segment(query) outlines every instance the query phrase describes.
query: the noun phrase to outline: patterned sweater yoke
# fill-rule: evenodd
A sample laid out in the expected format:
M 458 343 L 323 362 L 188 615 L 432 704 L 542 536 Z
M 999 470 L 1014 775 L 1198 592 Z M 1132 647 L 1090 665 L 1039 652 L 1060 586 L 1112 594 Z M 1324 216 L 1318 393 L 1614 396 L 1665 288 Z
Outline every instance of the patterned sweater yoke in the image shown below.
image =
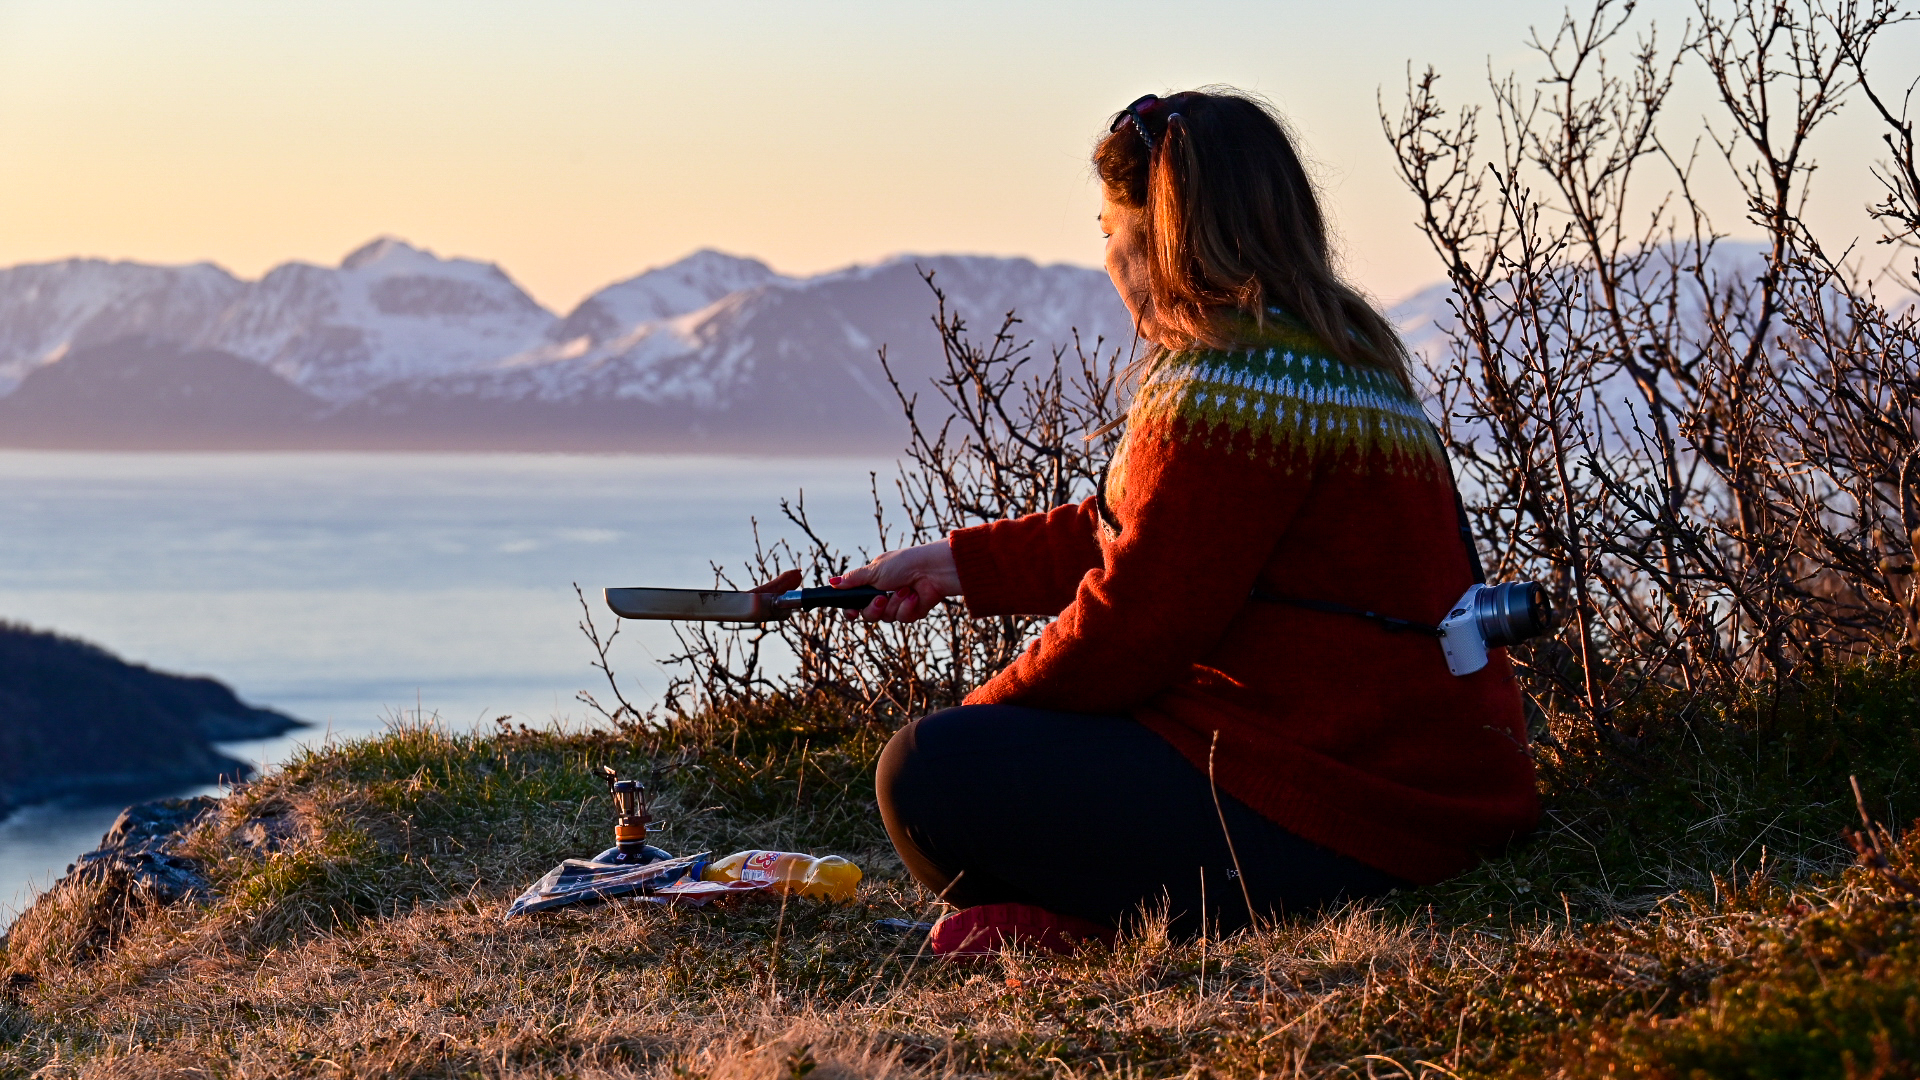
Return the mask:
M 1129 429 L 1140 436 L 1165 441 L 1197 441 L 1200 445 L 1238 452 L 1291 472 L 1296 462 L 1340 462 L 1365 472 L 1378 467 L 1388 472 L 1435 473 L 1445 468 L 1444 453 L 1418 401 L 1389 372 L 1353 366 L 1333 356 L 1312 335 L 1287 325 L 1270 325 L 1260 333 L 1258 343 L 1226 349 L 1193 349 L 1166 354 L 1143 382 L 1129 410 Z

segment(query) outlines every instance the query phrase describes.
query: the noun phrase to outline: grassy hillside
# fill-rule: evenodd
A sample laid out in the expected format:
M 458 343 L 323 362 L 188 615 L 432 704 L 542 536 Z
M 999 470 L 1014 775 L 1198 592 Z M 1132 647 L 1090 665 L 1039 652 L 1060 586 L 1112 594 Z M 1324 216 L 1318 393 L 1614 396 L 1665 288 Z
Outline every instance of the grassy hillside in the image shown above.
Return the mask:
M 515 728 L 468 738 L 422 724 L 312 754 L 240 790 L 182 843 L 207 865 L 220 895 L 207 907 L 154 908 L 105 884 L 54 892 L 19 920 L 6 942 L 0 997 L 0 1076 L 119 1077 L 1372 1076 L 1910 1076 L 1920 1072 L 1920 907 L 1889 875 L 1852 868 L 1842 831 L 1859 820 L 1848 778 L 1857 775 L 1874 817 L 1903 822 L 1920 810 L 1914 782 L 1920 669 L 1892 663 L 1853 669 L 1784 697 L 1647 707 L 1631 744 L 1605 752 L 1558 732 L 1540 747 L 1550 814 L 1540 834 L 1461 881 L 1221 940 L 1174 942 L 1150 928 L 1108 955 L 1010 956 L 980 966 L 941 963 L 870 927 L 878 917 L 930 917 L 937 910 L 893 861 L 872 805 L 871 766 L 888 732 L 825 707 L 790 701 L 643 730 L 554 733 Z M 558 859 L 598 851 L 609 832 L 605 788 L 587 770 L 601 763 L 654 778 L 670 851 L 774 847 L 849 854 L 870 872 L 857 901 L 844 907 L 748 898 L 734 907 L 683 911 L 627 900 L 502 923 L 503 904 Z M 1894 873 L 1920 878 L 1918 843 L 1891 850 Z

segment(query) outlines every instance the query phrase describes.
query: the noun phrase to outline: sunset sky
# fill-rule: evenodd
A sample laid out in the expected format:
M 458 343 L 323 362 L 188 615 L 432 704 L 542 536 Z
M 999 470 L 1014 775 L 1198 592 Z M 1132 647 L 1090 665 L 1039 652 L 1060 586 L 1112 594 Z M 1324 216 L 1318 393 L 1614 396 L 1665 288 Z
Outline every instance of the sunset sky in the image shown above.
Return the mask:
M 1531 25 L 1550 32 L 1559 2 L 1244 2 L 691 3 L 361 0 L 0 0 L 0 265 L 78 255 L 174 262 L 210 259 L 249 277 L 292 257 L 330 264 L 373 235 L 394 234 L 441 253 L 497 261 L 543 303 L 564 311 L 594 288 L 706 246 L 759 257 L 785 272 L 806 273 L 905 251 L 1004 254 L 1091 264 L 1101 256 L 1086 151 L 1109 115 L 1139 94 L 1219 81 L 1264 93 L 1292 119 L 1331 199 L 1354 277 L 1388 301 L 1440 276 L 1416 231 L 1376 117 L 1378 93 L 1395 109 L 1409 63 L 1440 67 L 1456 97 L 1482 98 L 1487 69 L 1538 71 L 1523 44 Z M 1817 221 L 1851 235 L 1862 232 L 1875 132 L 1856 108 L 1825 143 Z M 1904 27 L 1889 36 L 1877 67 L 1892 77 L 1920 70 L 1920 28 Z M 1692 5 L 1662 0 L 1643 6 L 1675 38 Z M 1690 92 L 1677 111 L 1700 117 L 1709 102 Z

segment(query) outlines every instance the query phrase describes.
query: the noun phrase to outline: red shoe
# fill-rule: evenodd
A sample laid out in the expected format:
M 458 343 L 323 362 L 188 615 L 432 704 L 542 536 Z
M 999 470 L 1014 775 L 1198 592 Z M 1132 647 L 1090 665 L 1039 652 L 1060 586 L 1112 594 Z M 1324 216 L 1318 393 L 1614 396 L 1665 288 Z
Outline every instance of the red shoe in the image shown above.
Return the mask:
M 1116 937 L 1116 930 L 1075 916 L 1060 914 L 1032 905 L 1009 903 L 976 906 L 952 912 L 937 921 L 929 934 L 929 946 L 936 955 L 952 957 L 987 957 L 1016 940 L 1028 947 L 1059 954 L 1070 954 L 1085 941 L 1096 941 L 1111 949 Z

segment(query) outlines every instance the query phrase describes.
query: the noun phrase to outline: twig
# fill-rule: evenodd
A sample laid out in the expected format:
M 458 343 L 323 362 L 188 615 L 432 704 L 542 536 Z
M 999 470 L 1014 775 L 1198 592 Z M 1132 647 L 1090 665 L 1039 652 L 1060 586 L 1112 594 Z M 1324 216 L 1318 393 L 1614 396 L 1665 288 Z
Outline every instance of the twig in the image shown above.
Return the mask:
M 1222 831 L 1232 861 L 1234 877 L 1239 883 L 1249 917 L 1249 926 L 1258 929 L 1259 918 L 1251 899 L 1250 893 L 1225 816 L 1214 774 L 1214 765 L 1220 731 L 1216 729 L 1212 734 L 1208 762 L 1208 777 L 1210 789 Z
M 573 588 L 582 611 L 582 619 L 577 625 L 589 641 L 597 657 L 590 665 L 602 672 L 618 705 L 613 711 L 606 710 L 589 692 L 583 690 L 576 693 L 576 699 L 589 706 L 610 722 L 621 727 L 644 722 L 645 717 L 624 698 L 610 664 L 608 653 L 620 630 L 617 617 L 612 630 L 603 641 L 599 634 L 583 592 L 576 581 Z
M 1861 831 L 1845 830 L 1843 834 L 1856 853 L 1859 863 L 1872 870 L 1883 879 L 1910 896 L 1920 897 L 1920 886 L 1895 871 L 1888 858 L 1882 840 L 1883 835 L 1891 843 L 1891 834 L 1871 818 L 1866 808 L 1862 791 L 1856 775 L 1850 775 L 1849 779 L 1862 825 Z

